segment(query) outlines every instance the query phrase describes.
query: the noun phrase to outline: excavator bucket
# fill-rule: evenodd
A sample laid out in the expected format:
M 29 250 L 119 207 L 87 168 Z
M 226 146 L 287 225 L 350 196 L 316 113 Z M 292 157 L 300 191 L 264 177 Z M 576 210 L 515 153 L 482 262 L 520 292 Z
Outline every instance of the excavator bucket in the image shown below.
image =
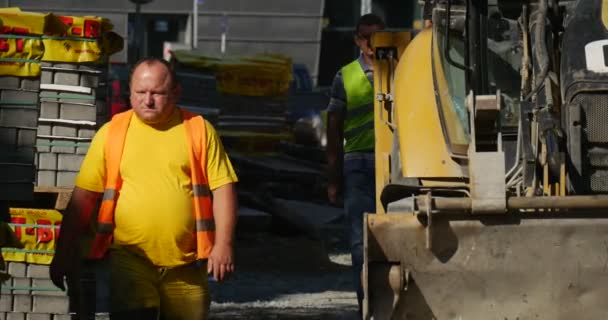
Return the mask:
M 572 213 L 545 213 L 514 213 L 503 215 L 436 215 L 431 218 L 413 213 L 371 214 L 366 215 L 364 240 L 365 260 L 363 275 L 365 296 L 364 315 L 367 320 L 373 315 L 373 320 L 397 319 L 607 319 L 608 312 L 603 302 L 608 293 L 608 215 L 604 212 Z

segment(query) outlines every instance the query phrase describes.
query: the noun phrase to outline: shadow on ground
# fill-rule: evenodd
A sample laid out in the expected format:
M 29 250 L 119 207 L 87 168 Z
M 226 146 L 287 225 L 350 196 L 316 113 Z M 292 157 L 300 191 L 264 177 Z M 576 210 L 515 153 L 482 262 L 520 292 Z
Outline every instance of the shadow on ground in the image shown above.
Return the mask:
M 238 236 L 236 248 L 236 272 L 231 278 L 221 283 L 211 281 L 210 285 L 213 301 L 217 303 L 241 303 L 267 301 L 279 303 L 287 296 L 303 297 L 317 293 L 335 292 L 337 296 L 344 295 L 352 295 L 352 277 L 349 256 L 343 245 L 316 239 L 312 239 L 303 235 L 294 236 L 278 235 L 274 233 L 265 233 L 245 233 Z M 329 254 L 340 256 L 340 264 L 332 262 L 329 258 Z M 311 302 L 315 303 L 315 297 L 311 297 Z M 327 298 L 332 298 L 330 293 Z
M 356 308 L 336 310 L 294 309 L 264 308 L 251 308 L 244 312 L 241 310 L 232 311 L 228 310 L 212 310 L 212 315 L 210 316 L 210 320 L 226 320 L 230 319 L 239 320 L 306 320 L 314 319 L 319 320 L 354 320 L 358 319 L 357 315 Z

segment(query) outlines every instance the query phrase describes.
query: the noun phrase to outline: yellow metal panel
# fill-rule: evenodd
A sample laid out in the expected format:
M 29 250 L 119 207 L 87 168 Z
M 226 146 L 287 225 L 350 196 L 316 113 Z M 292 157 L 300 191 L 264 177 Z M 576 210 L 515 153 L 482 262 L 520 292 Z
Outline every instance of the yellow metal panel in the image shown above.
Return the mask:
M 602 20 L 605 28 L 608 29 L 608 0 L 602 0 Z
M 382 113 L 382 119 L 389 120 L 389 114 L 385 107 L 385 103 L 374 100 L 375 120 L 375 141 L 376 191 L 377 205 L 376 212 L 380 213 L 384 212 L 383 208 L 379 199 L 381 192 L 385 185 L 389 183 L 390 173 L 390 156 L 393 143 L 393 132 L 387 123 L 381 120 L 379 116 Z M 398 51 L 398 58 L 402 55 L 411 39 L 411 32 L 378 32 L 373 35 L 372 42 L 372 47 L 396 47 Z M 382 61 L 374 60 L 374 90 L 375 94 L 382 93 L 390 93 L 390 67 L 388 61 L 384 60 Z
M 444 139 L 435 97 L 435 90 L 433 82 L 431 58 L 432 52 L 432 32 L 429 28 L 420 32 L 417 36 L 409 45 L 397 67 L 395 81 L 395 91 L 396 121 L 398 125 L 398 132 L 404 177 L 433 178 L 461 178 L 465 176 L 463 169 L 450 155 Z

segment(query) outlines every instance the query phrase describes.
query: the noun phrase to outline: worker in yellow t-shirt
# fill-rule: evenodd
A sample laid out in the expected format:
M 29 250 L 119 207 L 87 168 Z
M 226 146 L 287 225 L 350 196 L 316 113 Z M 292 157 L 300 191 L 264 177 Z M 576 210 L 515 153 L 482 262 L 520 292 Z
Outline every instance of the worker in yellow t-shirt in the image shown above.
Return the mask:
M 120 186 L 118 192 L 108 193 L 107 141 L 114 138 L 113 127 L 107 124 L 98 131 L 83 162 L 69 206 L 65 213 L 55 256 L 50 268 L 51 278 L 56 285 L 63 289 L 63 279 L 72 272 L 71 266 L 81 235 L 88 227 L 96 204 L 100 199 L 114 201 L 112 242 L 109 248 L 111 319 L 206 319 L 210 302 L 208 290 L 208 272 L 220 281 L 234 271 L 233 240 L 236 221 L 236 176 L 229 159 L 214 128 L 207 122 L 203 123 L 206 141 L 201 147 L 206 154 L 206 163 L 201 166 L 207 181 L 213 216 L 205 226 L 214 226 L 214 238 L 210 241 L 208 258 L 202 260 L 196 250 L 200 223 L 193 213 L 196 209 L 192 198 L 198 196 L 199 188 L 193 188 L 191 148 L 183 113 L 176 105 L 180 89 L 171 66 L 163 60 L 148 58 L 138 63 L 134 68 L 130 81 L 133 114 L 127 125 L 119 166 Z M 110 124 L 117 120 L 116 115 Z

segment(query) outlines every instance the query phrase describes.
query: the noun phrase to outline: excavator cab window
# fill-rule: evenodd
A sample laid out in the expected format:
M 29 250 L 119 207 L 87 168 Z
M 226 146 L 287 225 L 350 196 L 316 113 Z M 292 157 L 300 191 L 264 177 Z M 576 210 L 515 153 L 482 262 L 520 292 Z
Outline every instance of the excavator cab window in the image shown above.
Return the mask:
M 522 48 L 519 40 L 517 20 L 509 19 L 505 18 L 499 8 L 490 6 L 487 26 L 488 36 L 487 42 L 488 52 L 487 60 L 488 62 L 488 80 L 491 93 L 496 93 L 498 87 L 501 91 L 501 96 L 503 103 L 501 114 L 501 127 L 517 127 L 518 123 L 519 110 L 521 87 L 521 79 L 520 72 L 522 56 Z
M 471 68 L 467 50 L 472 46 L 466 41 L 473 41 L 467 37 L 466 5 L 436 6 L 433 12 L 433 72 L 438 106 L 445 138 L 452 153 L 458 155 L 466 155 L 470 138 L 469 115 L 466 103 L 467 89 L 476 85 L 467 84 L 467 70 Z M 519 70 L 521 63 L 522 50 L 518 35 L 518 24 L 516 20 L 506 18 L 500 11 L 501 7 L 491 4 L 488 8 L 488 19 L 486 20 L 487 48 L 485 55 L 486 66 L 480 69 L 487 73 L 485 77 L 474 77 L 488 82 L 483 85 L 491 94 L 495 94 L 499 87 L 503 104 L 500 121 L 503 128 L 513 128 L 513 136 L 516 137 L 519 118 L 520 88 L 521 80 Z M 510 130 L 506 129 L 507 135 Z
M 466 94 L 465 81 L 465 72 L 462 67 L 465 62 L 465 53 L 464 31 L 465 19 L 464 10 L 451 7 L 449 27 L 446 26 L 448 14 L 445 8 L 435 8 L 433 16 L 433 76 L 435 82 L 437 102 L 445 138 L 452 153 L 466 155 L 467 146 L 470 140 L 468 112 L 465 103 Z

